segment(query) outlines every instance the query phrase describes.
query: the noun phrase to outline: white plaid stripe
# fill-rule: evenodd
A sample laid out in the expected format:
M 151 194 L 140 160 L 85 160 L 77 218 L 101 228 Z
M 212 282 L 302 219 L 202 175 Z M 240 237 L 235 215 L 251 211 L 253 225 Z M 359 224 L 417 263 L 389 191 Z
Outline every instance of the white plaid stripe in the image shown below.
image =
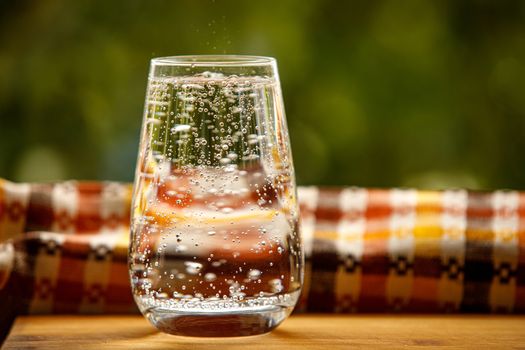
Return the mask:
M 77 215 L 78 209 L 78 190 L 75 182 L 63 182 L 65 183 L 56 184 L 53 189 L 51 197 L 55 218 L 52 225 L 52 230 L 56 232 L 74 233 L 76 229 L 74 221 Z

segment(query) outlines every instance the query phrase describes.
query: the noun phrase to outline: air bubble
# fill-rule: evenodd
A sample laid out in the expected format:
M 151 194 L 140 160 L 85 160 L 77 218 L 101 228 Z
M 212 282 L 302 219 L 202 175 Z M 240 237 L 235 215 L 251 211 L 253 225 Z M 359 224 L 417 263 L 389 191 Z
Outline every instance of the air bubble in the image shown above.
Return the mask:
M 281 279 L 273 279 L 268 282 L 268 283 L 270 286 L 272 292 L 277 293 L 281 292 L 284 288 L 282 284 L 282 283 Z
M 186 267 L 186 272 L 192 275 L 198 274 L 202 268 L 203 266 L 202 264 L 195 262 L 190 261 L 186 261 L 184 264 Z
M 248 278 L 252 280 L 256 280 L 261 276 L 262 272 L 260 270 L 254 269 L 250 269 L 248 273 Z
M 210 273 L 206 273 L 204 276 L 205 281 L 210 282 L 211 282 L 215 281 L 217 277 L 215 273 L 214 273 L 208 272 Z
M 180 124 L 176 125 L 171 129 L 172 133 L 185 132 L 190 130 L 191 128 L 191 126 L 186 124 Z

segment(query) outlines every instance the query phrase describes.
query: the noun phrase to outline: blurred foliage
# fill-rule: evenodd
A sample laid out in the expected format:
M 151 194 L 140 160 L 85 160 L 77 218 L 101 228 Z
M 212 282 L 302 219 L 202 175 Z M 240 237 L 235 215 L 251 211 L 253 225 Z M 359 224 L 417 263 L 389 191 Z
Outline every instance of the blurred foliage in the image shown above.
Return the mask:
M 244 1 L 203 0 L 199 1 L 3 0 L 0 4 L 0 176 L 15 180 L 55 180 L 67 178 L 129 180 L 133 178 L 149 61 L 152 57 L 182 54 L 235 53 L 275 56 L 278 60 L 299 184 L 335 185 L 498 188 L 525 188 L 525 1 L 387 0 L 382 1 L 292 0 Z

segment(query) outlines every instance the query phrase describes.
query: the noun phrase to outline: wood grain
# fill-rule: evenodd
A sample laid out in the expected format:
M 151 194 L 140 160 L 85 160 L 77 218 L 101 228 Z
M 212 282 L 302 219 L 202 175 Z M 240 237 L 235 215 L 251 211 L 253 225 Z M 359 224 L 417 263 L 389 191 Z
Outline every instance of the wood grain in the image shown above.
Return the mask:
M 502 348 L 525 349 L 525 316 L 463 315 L 459 316 L 427 315 L 366 315 L 344 316 L 320 315 L 298 315 L 290 318 L 270 334 L 240 338 L 194 338 L 173 336 L 157 332 L 142 316 L 31 316 L 18 318 L 2 349 L 182 349 L 241 349 L 245 350 L 298 349 L 325 349 L 376 348 L 381 349 L 445 347 L 450 348 Z

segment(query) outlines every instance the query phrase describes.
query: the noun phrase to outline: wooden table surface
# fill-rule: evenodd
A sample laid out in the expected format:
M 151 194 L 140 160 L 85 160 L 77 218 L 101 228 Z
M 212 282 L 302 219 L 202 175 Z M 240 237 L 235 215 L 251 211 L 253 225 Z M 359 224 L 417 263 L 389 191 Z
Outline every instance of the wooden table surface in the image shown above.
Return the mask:
M 319 349 L 384 348 L 393 349 L 402 348 L 440 347 L 525 349 L 525 316 L 455 315 L 362 315 L 344 316 L 322 315 L 298 315 L 290 318 L 270 334 L 240 338 L 195 338 L 173 336 L 157 332 L 142 316 L 31 316 L 18 318 L 8 338 L 4 344 L 3 349 L 196 349 L 241 349 L 245 350 L 298 349 Z

